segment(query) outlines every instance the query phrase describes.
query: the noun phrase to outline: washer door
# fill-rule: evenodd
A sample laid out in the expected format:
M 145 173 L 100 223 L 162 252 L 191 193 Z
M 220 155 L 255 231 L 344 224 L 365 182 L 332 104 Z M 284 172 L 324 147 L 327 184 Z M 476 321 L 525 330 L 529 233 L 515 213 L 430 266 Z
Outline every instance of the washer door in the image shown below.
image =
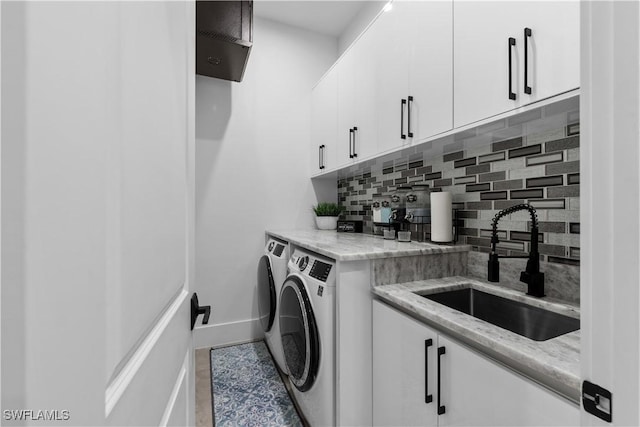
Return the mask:
M 303 392 L 309 390 L 313 385 L 317 376 L 320 358 L 320 347 L 319 336 L 315 319 L 307 292 L 301 279 L 295 276 L 289 276 L 284 283 L 280 295 L 280 312 L 279 317 L 281 338 L 286 366 L 289 372 L 289 378 L 296 388 Z
M 259 260 L 257 274 L 258 289 L 257 290 L 258 294 L 259 318 L 264 331 L 267 332 L 271 330 L 275 316 L 276 310 L 277 295 L 272 272 L 270 260 L 267 255 L 263 255 Z

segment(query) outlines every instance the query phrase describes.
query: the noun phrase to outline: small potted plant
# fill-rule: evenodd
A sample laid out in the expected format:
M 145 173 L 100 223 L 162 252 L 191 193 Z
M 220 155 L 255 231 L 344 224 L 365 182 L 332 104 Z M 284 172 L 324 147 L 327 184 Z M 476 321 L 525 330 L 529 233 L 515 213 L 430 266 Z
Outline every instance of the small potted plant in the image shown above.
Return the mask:
M 323 230 L 335 230 L 337 227 L 338 216 L 342 213 L 343 208 L 335 203 L 327 202 L 319 202 L 313 209 L 316 215 L 316 225 L 318 229 Z

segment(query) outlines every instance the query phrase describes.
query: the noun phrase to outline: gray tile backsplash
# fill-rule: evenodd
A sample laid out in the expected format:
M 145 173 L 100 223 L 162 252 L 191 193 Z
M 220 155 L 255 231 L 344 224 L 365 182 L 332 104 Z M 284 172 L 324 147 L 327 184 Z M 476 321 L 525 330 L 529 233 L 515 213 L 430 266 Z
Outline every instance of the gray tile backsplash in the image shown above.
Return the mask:
M 415 184 L 429 184 L 431 191 L 451 191 L 455 209 L 459 208 L 459 242 L 470 244 L 476 252 L 489 252 L 490 242 L 487 231 L 495 214 L 500 210 L 519 203 L 531 203 L 537 210 L 541 233 L 539 249 L 542 261 L 579 266 L 579 143 L 579 122 L 571 125 L 522 136 L 501 140 L 494 134 L 485 139 L 492 142 L 470 146 L 458 135 L 438 153 L 434 155 L 433 144 L 424 144 L 397 154 L 395 159 L 387 157 L 369 162 L 340 175 L 337 185 L 339 203 L 346 208 L 345 218 L 364 220 L 364 233 L 382 234 L 382 229 L 372 223 L 373 195 L 393 193 L 400 186 Z M 501 239 L 497 249 L 503 255 L 521 255 L 530 249 L 530 216 L 525 212 L 518 212 L 502 219 L 499 225 Z M 429 224 L 419 225 L 413 224 L 411 230 L 423 234 L 426 241 L 430 236 Z M 470 132 L 469 137 L 478 140 L 478 135 Z M 526 123 L 517 125 L 526 129 Z

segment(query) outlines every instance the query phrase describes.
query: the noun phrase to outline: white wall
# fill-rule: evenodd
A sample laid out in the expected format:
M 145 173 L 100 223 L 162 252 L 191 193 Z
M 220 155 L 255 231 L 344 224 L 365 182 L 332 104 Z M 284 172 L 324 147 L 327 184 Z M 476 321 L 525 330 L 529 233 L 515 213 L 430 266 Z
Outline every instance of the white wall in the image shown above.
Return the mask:
M 262 332 L 257 325 L 257 305 L 255 293 L 257 262 L 263 251 L 265 229 L 313 228 L 312 206 L 316 201 L 310 179 L 310 96 L 312 87 L 337 58 L 337 39 L 277 23 L 257 17 L 254 22 L 254 42 L 243 82 L 237 83 L 200 76 L 196 78 L 196 288 L 201 304 L 211 304 L 212 310 L 210 327 L 197 327 L 196 346 L 208 346 L 241 341 L 261 336 Z

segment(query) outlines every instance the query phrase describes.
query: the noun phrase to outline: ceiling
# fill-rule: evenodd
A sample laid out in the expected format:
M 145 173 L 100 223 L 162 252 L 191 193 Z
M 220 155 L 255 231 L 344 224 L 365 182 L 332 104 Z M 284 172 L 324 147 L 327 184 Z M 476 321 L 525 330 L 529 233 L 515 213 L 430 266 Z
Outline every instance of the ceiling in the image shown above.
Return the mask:
M 255 15 L 285 24 L 303 28 L 338 38 L 356 16 L 369 2 L 360 0 L 352 1 L 336 1 L 326 0 L 304 1 L 287 1 L 255 0 L 254 5 L 254 11 Z

